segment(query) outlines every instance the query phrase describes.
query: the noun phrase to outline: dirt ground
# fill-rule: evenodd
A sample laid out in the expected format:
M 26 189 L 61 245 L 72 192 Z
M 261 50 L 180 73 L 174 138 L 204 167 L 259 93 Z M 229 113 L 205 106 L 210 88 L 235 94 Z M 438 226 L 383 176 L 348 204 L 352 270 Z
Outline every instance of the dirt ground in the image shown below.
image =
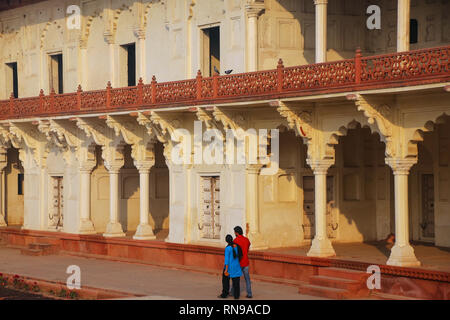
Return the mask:
M 23 292 L 17 290 L 1 287 L 0 288 L 0 300 L 54 300 L 54 299 L 47 297 L 41 295 Z

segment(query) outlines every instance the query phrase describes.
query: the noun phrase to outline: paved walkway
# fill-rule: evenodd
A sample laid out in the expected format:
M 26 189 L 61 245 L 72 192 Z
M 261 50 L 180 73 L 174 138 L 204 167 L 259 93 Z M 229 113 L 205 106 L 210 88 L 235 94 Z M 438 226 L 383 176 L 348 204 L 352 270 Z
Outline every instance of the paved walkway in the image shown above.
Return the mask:
M 78 265 L 81 269 L 81 285 L 130 293 L 147 296 L 143 299 L 178 299 L 207 300 L 216 299 L 221 290 L 221 277 L 215 275 L 129 263 L 95 259 L 65 255 L 43 256 L 26 256 L 20 254 L 20 250 L 7 247 L 0 247 L 0 272 L 17 274 L 45 280 L 57 281 L 65 283 L 67 279 L 66 269 L 70 265 Z M 263 300 L 306 300 L 319 298 L 299 294 L 297 288 L 292 286 L 253 281 L 253 287 L 254 299 Z M 242 298 L 246 300 L 244 291 Z
M 359 243 L 332 243 L 336 253 L 335 259 L 367 262 L 375 264 L 386 264 L 388 258 L 390 254 L 390 246 L 386 245 L 386 242 L 381 242 Z M 420 243 L 412 243 L 417 258 L 422 264 L 419 268 L 441 271 L 450 272 L 450 248 L 438 247 L 431 245 Z M 305 246 L 292 248 L 270 249 L 266 250 L 266 252 L 272 252 L 306 256 L 310 246 Z

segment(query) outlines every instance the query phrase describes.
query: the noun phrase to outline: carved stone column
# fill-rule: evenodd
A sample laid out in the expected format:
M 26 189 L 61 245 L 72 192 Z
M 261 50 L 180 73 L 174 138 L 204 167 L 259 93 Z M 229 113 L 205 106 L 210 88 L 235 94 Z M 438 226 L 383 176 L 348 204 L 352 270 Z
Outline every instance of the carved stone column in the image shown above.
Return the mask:
M 315 8 L 315 35 L 316 39 L 315 43 L 316 53 L 315 57 L 316 63 L 321 63 L 327 61 L 327 6 L 328 0 L 314 0 Z
M 80 165 L 80 204 L 79 202 L 80 210 L 80 218 L 78 230 L 77 234 L 95 234 L 96 232 L 93 224 L 91 220 L 90 204 L 91 190 L 91 173 L 96 163 L 89 162 L 85 162 Z
M 412 247 L 409 242 L 409 220 L 408 216 L 409 212 L 408 203 L 408 177 L 410 168 L 418 161 L 414 158 L 408 159 L 390 158 L 386 158 L 386 163 L 392 168 L 394 176 L 395 204 L 395 244 L 391 251 L 387 264 L 397 266 L 419 266 L 420 264 L 415 255 Z
M 397 23 L 397 52 L 410 51 L 410 0 L 398 0 L 398 7 L 397 14 L 398 12 Z
M 87 89 L 88 87 L 88 75 L 87 44 L 87 39 L 81 39 L 80 42 L 80 66 L 79 70 L 80 74 L 80 84 L 83 89 Z
M 315 183 L 315 236 L 312 242 L 311 248 L 307 254 L 308 256 L 319 257 L 326 257 L 335 256 L 335 252 L 327 235 L 327 225 L 326 221 L 327 207 L 326 197 L 327 191 L 326 181 L 328 168 L 334 164 L 334 159 L 312 160 L 308 159 L 307 162 L 314 171 Z
M 0 162 L 0 227 L 4 227 L 7 226 L 5 218 L 6 216 L 6 187 L 5 189 L 6 181 L 6 176 L 4 168 L 5 170 L 7 163 L 8 162 Z
M 120 206 L 119 189 L 119 176 L 120 170 L 124 164 L 124 159 L 117 159 L 111 160 L 112 154 L 103 157 L 109 160 L 105 160 L 105 166 L 109 173 L 110 185 L 110 220 L 106 228 L 106 232 L 102 235 L 105 237 L 119 237 L 126 236 L 119 221 Z M 112 153 L 112 150 L 107 150 L 106 153 Z
M 115 52 L 114 39 L 114 35 L 111 31 L 107 31 L 104 33 L 105 41 L 107 42 L 108 46 L 109 58 L 110 80 L 111 84 L 113 87 L 117 87 L 116 79 L 115 66 Z
M 137 169 L 139 170 L 140 180 L 140 223 L 137 228 L 137 230 L 133 238 L 139 240 L 151 240 L 156 239 L 152 228 L 149 224 L 149 177 L 151 165 L 137 164 Z
M 260 232 L 259 218 L 258 193 L 258 178 L 262 165 L 258 164 L 251 164 L 246 166 L 246 180 L 247 216 L 249 227 L 249 232 L 248 236 L 251 242 L 251 248 L 254 250 L 258 250 L 267 249 L 268 245 L 266 241 Z
M 258 67 L 258 17 L 264 9 L 264 3 L 252 3 L 246 5 L 245 8 L 247 16 L 247 72 L 257 71 Z
M 137 79 L 141 78 L 145 83 L 146 79 L 145 75 L 146 73 L 146 49 L 145 34 L 145 30 L 144 30 L 140 28 L 136 28 L 134 31 L 135 35 L 137 38 L 137 56 Z

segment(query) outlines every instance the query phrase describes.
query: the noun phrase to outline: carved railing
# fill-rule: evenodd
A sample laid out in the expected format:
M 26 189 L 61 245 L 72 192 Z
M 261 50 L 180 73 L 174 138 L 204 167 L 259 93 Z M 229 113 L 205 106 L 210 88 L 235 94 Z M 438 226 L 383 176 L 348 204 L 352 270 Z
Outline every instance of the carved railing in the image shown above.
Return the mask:
M 150 84 L 144 84 L 141 79 L 136 87 L 112 88 L 109 82 L 105 90 L 83 91 L 80 86 L 75 93 L 44 95 L 43 91 L 36 97 L 4 100 L 0 102 L 0 119 L 9 119 L 70 114 L 76 114 L 122 110 L 137 110 L 149 107 L 153 108 L 184 105 L 194 105 L 262 99 L 273 99 L 286 97 L 310 95 L 322 93 L 354 91 L 450 81 L 450 46 L 367 57 L 362 57 L 358 49 L 354 59 L 284 68 L 281 58 L 276 69 L 231 75 L 203 77 L 199 71 L 195 79 L 160 83 L 153 77 Z

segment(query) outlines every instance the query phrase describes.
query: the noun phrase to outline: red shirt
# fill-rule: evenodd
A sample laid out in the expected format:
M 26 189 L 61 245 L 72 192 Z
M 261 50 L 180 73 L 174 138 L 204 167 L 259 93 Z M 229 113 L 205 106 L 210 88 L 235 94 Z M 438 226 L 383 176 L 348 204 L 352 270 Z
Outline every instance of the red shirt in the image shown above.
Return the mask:
M 249 266 L 249 262 L 248 255 L 249 248 L 251 244 L 248 238 L 245 237 L 241 235 L 239 235 L 234 239 L 234 243 L 238 244 L 241 247 L 243 256 L 240 262 L 241 267 L 245 267 Z

